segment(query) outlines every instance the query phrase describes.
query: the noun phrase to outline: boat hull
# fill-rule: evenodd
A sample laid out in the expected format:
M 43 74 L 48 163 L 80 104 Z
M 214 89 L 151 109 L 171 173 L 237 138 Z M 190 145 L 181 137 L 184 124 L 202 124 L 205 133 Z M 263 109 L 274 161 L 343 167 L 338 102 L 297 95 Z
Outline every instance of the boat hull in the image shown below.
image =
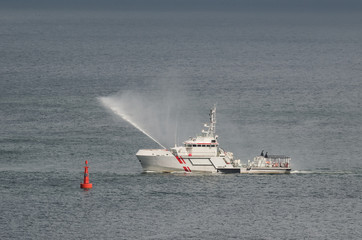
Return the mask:
M 171 151 L 163 149 L 140 149 L 136 155 L 142 167 L 145 172 L 189 172 L 222 173 L 240 173 L 263 174 L 287 174 L 291 172 L 291 168 L 281 167 L 235 167 L 231 164 L 225 161 L 224 157 L 201 157 L 203 156 L 191 157 L 186 155 L 182 156 L 175 156 Z
M 213 173 L 217 172 L 218 168 L 232 167 L 231 164 L 226 163 L 222 157 L 201 157 L 177 156 L 173 155 L 170 151 L 161 149 L 142 149 L 135 153 L 144 171 L 149 172 L 206 172 Z M 240 171 L 240 167 L 236 169 Z

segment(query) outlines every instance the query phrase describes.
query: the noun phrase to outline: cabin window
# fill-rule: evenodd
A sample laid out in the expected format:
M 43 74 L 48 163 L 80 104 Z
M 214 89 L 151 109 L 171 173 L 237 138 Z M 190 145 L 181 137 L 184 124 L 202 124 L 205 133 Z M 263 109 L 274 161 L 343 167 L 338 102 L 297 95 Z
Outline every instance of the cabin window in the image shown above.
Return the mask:
M 201 147 L 201 145 L 196 145 L 199 147 Z
M 193 147 L 197 147 L 197 145 L 193 145 Z
M 186 146 L 188 147 L 192 147 L 192 145 L 190 144 L 188 145 Z
M 211 147 L 215 147 L 215 145 L 210 145 Z
M 206 147 L 206 145 L 202 145 L 202 147 Z

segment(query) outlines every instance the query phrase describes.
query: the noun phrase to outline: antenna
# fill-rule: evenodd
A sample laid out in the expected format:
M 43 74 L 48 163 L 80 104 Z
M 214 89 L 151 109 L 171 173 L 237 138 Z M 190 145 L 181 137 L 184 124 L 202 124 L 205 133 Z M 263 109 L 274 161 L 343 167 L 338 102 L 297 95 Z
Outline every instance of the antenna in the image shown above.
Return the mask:
M 177 145 L 177 138 L 178 126 L 178 122 L 176 119 L 175 133 L 174 140 L 175 148 Z
M 215 135 L 216 125 L 216 105 L 215 103 L 212 109 L 210 109 L 210 120 L 209 135 L 210 133 L 213 137 Z

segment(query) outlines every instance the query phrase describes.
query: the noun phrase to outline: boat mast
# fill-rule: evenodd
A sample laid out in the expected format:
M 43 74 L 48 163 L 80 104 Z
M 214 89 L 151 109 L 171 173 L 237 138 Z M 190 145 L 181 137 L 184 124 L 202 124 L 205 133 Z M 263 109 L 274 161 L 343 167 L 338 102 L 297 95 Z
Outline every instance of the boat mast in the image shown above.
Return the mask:
M 216 123 L 216 103 L 212 109 L 210 109 L 210 121 L 209 134 L 213 137 L 215 137 Z
M 213 105 L 215 106 L 211 109 L 210 110 L 209 117 L 210 115 L 210 123 L 208 124 L 204 124 L 204 127 L 209 128 L 206 130 L 202 130 L 203 136 L 206 137 L 215 137 L 216 119 L 216 105 Z

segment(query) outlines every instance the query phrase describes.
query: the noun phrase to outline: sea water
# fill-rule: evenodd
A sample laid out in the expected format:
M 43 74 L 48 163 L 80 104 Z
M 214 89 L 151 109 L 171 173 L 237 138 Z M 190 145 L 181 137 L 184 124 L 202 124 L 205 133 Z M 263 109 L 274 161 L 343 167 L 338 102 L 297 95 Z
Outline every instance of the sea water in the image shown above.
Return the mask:
M 290 11 L 273 9 L 198 9 L 192 12 L 189 8 L 153 9 L 66 9 L 6 8 L 1 10 L 0 23 L 0 239 L 7 239 L 237 239 L 362 239 L 361 144 L 362 126 L 361 93 L 362 89 L 361 14 L 357 11 Z M 291 156 L 293 172 L 288 175 L 144 174 L 135 154 L 140 148 L 160 148 L 160 146 L 101 102 L 101 98 L 116 99 L 115 105 L 127 106 L 127 115 L 141 128 L 167 148 L 200 132 L 204 122 L 208 122 L 208 109 L 217 103 L 217 132 L 220 144 L 244 162 L 263 151 Z M 89 161 L 90 180 L 94 188 L 86 192 L 79 188 L 85 159 Z

